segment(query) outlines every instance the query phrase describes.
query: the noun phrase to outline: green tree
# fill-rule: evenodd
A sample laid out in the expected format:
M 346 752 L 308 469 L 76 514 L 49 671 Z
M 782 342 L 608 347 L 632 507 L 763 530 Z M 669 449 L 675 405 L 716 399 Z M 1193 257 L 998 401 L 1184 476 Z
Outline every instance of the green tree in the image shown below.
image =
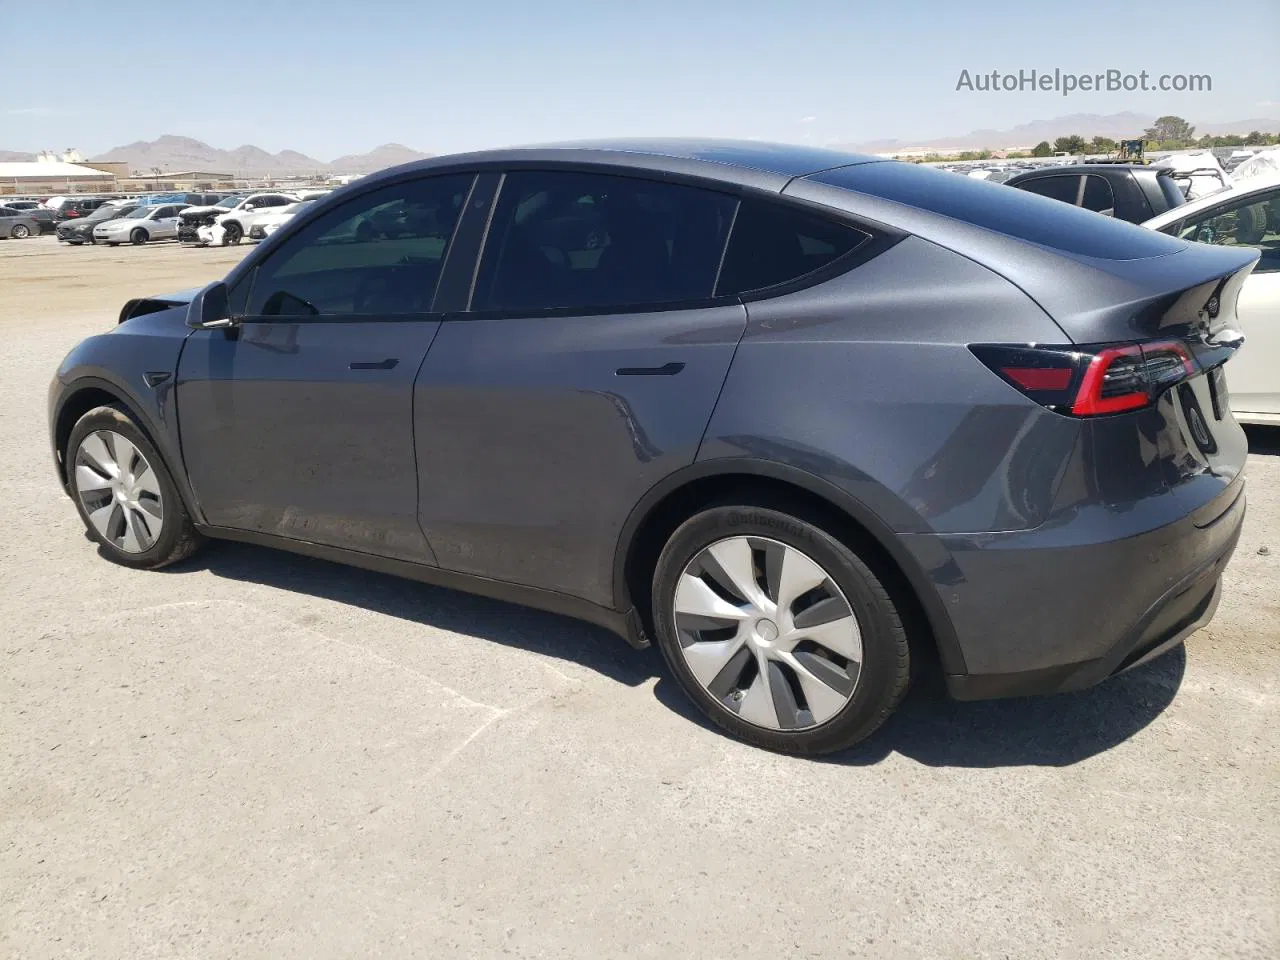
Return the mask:
M 1102 136 L 1095 136 L 1088 145 L 1088 152 L 1096 154 L 1107 154 L 1113 152 L 1117 149 L 1117 145 L 1116 141 L 1110 138 Z
M 1053 148 L 1048 141 L 1041 141 L 1032 148 L 1031 156 L 1036 157 L 1046 157 L 1051 156 L 1053 152 Z
M 1156 140 L 1168 145 L 1171 140 L 1180 144 L 1194 140 L 1194 127 L 1181 117 L 1170 115 L 1158 118 L 1153 126 L 1144 131 L 1144 138 L 1148 140 Z
M 1053 149 L 1058 152 L 1064 152 L 1072 154 L 1084 153 L 1087 145 L 1083 137 L 1077 134 L 1057 138 L 1054 142 Z
M 1245 139 L 1245 143 L 1248 145 L 1261 145 L 1264 141 L 1265 135 L 1259 131 L 1255 130 L 1249 132 Z

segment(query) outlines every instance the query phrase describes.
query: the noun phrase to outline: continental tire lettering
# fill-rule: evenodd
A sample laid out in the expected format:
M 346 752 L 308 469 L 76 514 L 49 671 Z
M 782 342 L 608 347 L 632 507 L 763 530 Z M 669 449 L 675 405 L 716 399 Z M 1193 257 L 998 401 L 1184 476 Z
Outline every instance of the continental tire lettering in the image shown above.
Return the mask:
M 808 533 L 803 526 L 789 522 L 781 518 L 765 515 L 730 512 L 726 521 L 730 527 L 752 524 L 785 531 L 798 538 L 809 539 Z

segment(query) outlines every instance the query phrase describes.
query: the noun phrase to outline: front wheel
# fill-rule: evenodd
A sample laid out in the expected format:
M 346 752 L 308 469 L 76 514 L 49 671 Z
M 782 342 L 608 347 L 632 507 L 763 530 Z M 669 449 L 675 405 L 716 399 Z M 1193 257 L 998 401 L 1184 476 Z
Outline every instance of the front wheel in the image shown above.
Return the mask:
M 123 408 L 107 404 L 90 410 L 73 427 L 64 456 L 71 494 L 91 539 L 98 543 L 106 557 L 116 563 L 137 568 L 159 568 L 186 558 L 204 542 L 194 527 L 169 472 L 147 436 Z
M 910 662 L 907 639 L 899 612 L 879 578 L 853 550 L 808 520 L 777 510 L 744 505 L 715 507 L 690 518 L 674 532 L 658 560 L 653 583 L 653 619 L 660 651 L 682 688 L 711 720 L 747 742 L 779 752 L 813 755 L 842 749 L 865 739 L 886 720 L 906 692 Z
M 130 235 L 130 242 L 135 245 L 140 245 L 144 244 L 148 241 L 149 237 L 148 233 L 143 228 L 135 228 Z
M 240 243 L 243 236 L 243 232 L 240 225 L 236 223 L 231 223 L 224 226 L 223 241 L 223 245 L 235 245 Z

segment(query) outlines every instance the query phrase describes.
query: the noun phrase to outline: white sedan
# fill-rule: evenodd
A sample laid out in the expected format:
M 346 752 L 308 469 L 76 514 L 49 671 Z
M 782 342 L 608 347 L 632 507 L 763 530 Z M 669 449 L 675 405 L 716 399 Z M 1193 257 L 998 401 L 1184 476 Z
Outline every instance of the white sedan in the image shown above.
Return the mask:
M 1177 207 L 1147 221 L 1142 225 L 1187 240 L 1224 245 L 1249 247 L 1259 250 L 1262 256 L 1243 286 L 1237 303 L 1238 324 L 1246 342 L 1226 370 L 1231 408 L 1237 419 L 1246 423 L 1280 425 L 1280 178 L 1259 177 Z
M 103 222 L 93 228 L 93 240 L 113 246 L 126 242 L 138 245 L 157 240 L 176 239 L 180 211 L 186 208 L 186 204 L 143 206 L 133 216 Z

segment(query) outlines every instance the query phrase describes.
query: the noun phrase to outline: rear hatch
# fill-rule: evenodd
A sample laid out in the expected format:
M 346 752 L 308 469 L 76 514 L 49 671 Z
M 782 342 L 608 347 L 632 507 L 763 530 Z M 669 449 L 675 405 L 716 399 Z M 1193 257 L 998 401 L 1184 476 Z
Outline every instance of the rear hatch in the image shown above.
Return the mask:
M 1054 301 L 1052 315 L 1071 342 L 1057 345 L 974 344 L 972 351 L 999 375 L 1033 399 L 1064 414 L 1098 421 L 1090 434 L 1117 442 L 1110 455 L 1094 460 L 1105 471 L 1105 460 L 1131 456 L 1126 447 L 1149 448 L 1142 474 L 1158 471 L 1164 485 L 1201 522 L 1208 523 L 1233 503 L 1247 454 L 1247 439 L 1230 412 L 1230 361 L 1244 341 L 1236 326 L 1236 304 L 1241 288 L 1259 258 L 1256 251 L 1186 243 L 1180 252 L 1157 258 L 1122 261 L 1075 259 L 1066 272 L 1078 274 L 1078 282 L 1041 297 Z M 1124 441 L 1119 422 L 1108 426 L 1102 421 L 1123 421 L 1127 417 L 1139 435 Z M 1139 471 L 1136 461 L 1128 479 L 1136 481 Z M 1127 486 L 1119 473 L 1114 488 Z

